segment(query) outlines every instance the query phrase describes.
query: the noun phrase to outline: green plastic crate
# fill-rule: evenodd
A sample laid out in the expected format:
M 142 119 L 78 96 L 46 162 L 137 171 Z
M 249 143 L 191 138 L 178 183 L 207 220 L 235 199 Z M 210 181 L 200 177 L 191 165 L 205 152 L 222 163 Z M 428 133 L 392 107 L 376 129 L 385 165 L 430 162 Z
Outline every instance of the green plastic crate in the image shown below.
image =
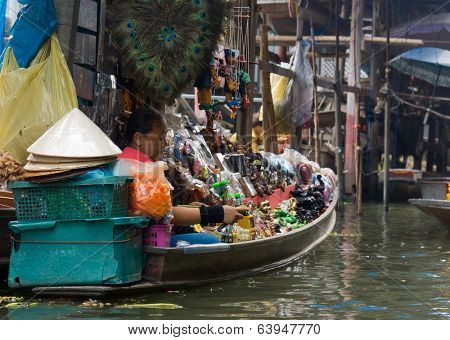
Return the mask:
M 123 285 L 141 280 L 141 274 L 143 267 L 142 229 L 148 226 L 148 219 L 141 217 L 125 217 L 121 218 L 82 220 L 52 221 L 25 223 L 15 221 L 10 223 L 10 228 L 13 238 L 8 282 L 9 288 L 17 288 L 45 286 L 90 285 Z
M 107 218 L 128 216 L 128 184 L 132 179 L 125 176 L 114 176 L 80 182 L 71 181 L 43 184 L 36 184 L 28 182 L 13 182 L 9 185 L 13 192 L 18 221 L 68 220 L 73 219 Z

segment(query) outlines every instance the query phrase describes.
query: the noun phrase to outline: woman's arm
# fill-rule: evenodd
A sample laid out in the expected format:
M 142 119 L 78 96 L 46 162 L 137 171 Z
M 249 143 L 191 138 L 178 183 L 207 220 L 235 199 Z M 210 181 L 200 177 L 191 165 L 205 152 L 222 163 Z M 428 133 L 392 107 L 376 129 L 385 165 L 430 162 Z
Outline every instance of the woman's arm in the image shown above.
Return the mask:
M 183 226 L 188 226 L 196 224 L 199 224 L 201 220 L 200 212 L 199 208 L 178 207 L 174 207 L 173 210 L 174 218 L 172 222 L 174 225 Z
M 173 210 L 174 218 L 172 222 L 174 225 L 183 226 L 187 226 L 201 223 L 201 216 L 199 208 L 179 207 L 174 207 Z M 243 207 L 237 208 L 229 206 L 223 206 L 223 221 L 214 221 L 214 223 L 222 223 L 231 224 L 236 222 L 243 217 L 241 213 L 248 210 L 248 207 Z

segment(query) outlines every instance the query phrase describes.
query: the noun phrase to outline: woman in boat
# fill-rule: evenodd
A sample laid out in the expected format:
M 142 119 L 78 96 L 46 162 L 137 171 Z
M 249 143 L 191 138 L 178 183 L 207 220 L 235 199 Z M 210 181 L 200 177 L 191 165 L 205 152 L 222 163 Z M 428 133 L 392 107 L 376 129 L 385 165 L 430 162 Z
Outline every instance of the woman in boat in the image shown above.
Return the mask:
M 127 145 L 119 157 L 121 159 L 129 159 L 141 162 L 151 162 L 160 160 L 166 143 L 167 123 L 163 115 L 155 109 L 151 108 L 146 108 L 135 111 L 129 118 L 126 124 L 125 140 Z M 188 226 L 197 224 L 222 223 L 230 224 L 234 223 L 243 217 L 241 213 L 246 210 L 229 206 L 213 206 L 209 207 L 202 205 L 197 209 L 182 207 L 174 207 L 173 212 L 174 218 L 172 223 L 177 226 Z

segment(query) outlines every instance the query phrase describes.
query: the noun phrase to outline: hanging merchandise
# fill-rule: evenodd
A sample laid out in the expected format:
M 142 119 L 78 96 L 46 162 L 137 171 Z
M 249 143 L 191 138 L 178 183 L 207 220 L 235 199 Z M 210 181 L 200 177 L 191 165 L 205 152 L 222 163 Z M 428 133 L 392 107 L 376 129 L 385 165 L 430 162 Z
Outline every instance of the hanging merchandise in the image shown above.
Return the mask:
M 250 75 L 242 70 L 240 70 L 237 74 L 239 81 L 239 96 L 240 94 L 242 108 L 247 109 L 249 108 L 250 103 L 250 99 L 253 93 L 252 90 L 253 83 L 251 81 Z
M 213 80 L 214 82 L 214 88 L 218 87 L 219 80 L 218 79 L 216 70 L 214 66 L 214 58 L 212 57 L 208 66 L 208 67 L 203 70 L 201 74 L 196 80 L 193 87 L 197 87 L 198 94 L 199 110 L 211 110 L 215 107 L 213 105 L 212 94 Z
M 222 114 L 226 114 L 230 120 L 235 119 L 238 111 L 245 111 L 249 107 L 253 94 L 253 84 L 249 75 L 249 66 L 251 62 L 249 60 L 249 7 L 243 7 L 240 0 L 237 7 L 230 8 L 230 18 L 224 39 L 224 45 L 219 46 L 215 52 L 208 69 L 203 72 L 194 85 L 198 91 L 199 108 L 202 110 L 211 110 L 215 112 L 221 112 L 221 114 L 215 116 L 217 120 L 222 119 Z M 212 101 L 212 92 L 220 86 L 218 85 L 223 85 L 223 91 L 225 96 L 225 100 L 221 102 L 216 100 Z
M 225 70 L 223 73 L 225 80 L 225 84 L 224 88 L 226 104 L 231 108 L 234 113 L 237 109 L 238 99 L 234 98 L 236 93 L 238 89 L 238 81 L 235 70 L 236 66 L 236 52 L 231 49 L 224 49 L 225 57 Z
M 6 52 L 0 75 L 0 150 L 10 152 L 13 157 L 24 164 L 28 156 L 26 149 L 32 144 L 51 126 L 65 114 L 77 106 L 76 90 L 58 41 L 55 35 L 44 44 L 28 69 L 20 68 L 10 48 Z
M 18 0 L 20 4 L 25 5 L 18 14 L 18 17 L 10 32 L 12 36 L 6 47 L 11 47 L 18 64 L 22 68 L 28 67 L 39 51 L 44 43 L 54 32 L 57 22 L 57 17 L 55 8 L 52 0 Z M 0 65 L 6 56 L 4 53 L 0 58 Z
M 227 5 L 227 1 L 195 0 L 157 0 L 143 1 L 134 0 L 117 2 L 112 11 L 112 26 L 117 48 L 122 56 L 124 64 L 131 68 L 137 83 L 137 87 L 148 94 L 152 103 L 157 104 L 165 104 L 173 102 L 189 84 L 192 79 L 196 79 L 208 65 L 211 55 L 217 44 L 220 35 L 223 31 L 224 15 Z

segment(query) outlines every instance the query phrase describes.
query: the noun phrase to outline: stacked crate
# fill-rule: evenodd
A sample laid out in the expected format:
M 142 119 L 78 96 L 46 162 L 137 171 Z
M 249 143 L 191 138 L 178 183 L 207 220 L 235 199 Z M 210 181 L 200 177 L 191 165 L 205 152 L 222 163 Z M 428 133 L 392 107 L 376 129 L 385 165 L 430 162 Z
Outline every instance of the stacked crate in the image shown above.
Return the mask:
M 128 217 L 128 177 L 113 176 L 79 182 L 71 181 L 42 184 L 35 184 L 27 182 L 14 182 L 9 186 L 13 191 L 18 221 L 11 222 L 12 246 L 8 285 L 13 288 L 45 286 L 88 285 L 117 285 L 126 284 L 140 280 L 143 263 L 142 240 L 142 229 L 148 225 L 148 221 L 141 217 Z

